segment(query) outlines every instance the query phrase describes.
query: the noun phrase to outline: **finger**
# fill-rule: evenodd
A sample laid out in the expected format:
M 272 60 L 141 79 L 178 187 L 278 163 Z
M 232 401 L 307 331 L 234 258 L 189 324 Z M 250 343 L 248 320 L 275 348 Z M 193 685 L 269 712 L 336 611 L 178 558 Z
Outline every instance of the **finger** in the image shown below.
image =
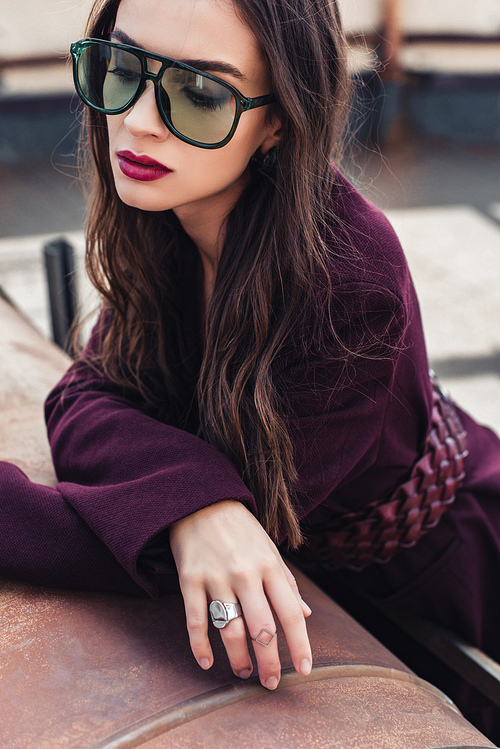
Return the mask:
M 263 686 L 272 690 L 276 688 L 281 677 L 281 667 L 278 650 L 275 621 L 268 601 L 261 585 L 247 590 L 240 596 L 240 600 L 246 623 L 252 642 L 254 653 L 257 661 L 259 678 Z
M 270 625 L 262 627 L 254 636 L 250 635 L 252 640 L 254 651 L 258 664 L 259 674 L 260 680 L 263 686 L 270 690 L 274 690 L 278 686 L 281 676 L 281 666 L 279 658 L 276 627 L 274 623 Z
M 283 568 L 288 581 L 292 589 L 295 593 L 297 597 L 300 606 L 305 617 L 309 617 L 312 613 L 311 609 L 308 605 L 303 599 L 300 593 L 296 580 L 288 566 L 283 562 Z
M 305 618 L 307 618 L 312 614 L 312 610 L 306 602 L 301 597 L 299 603 L 301 607 L 302 612 Z
M 202 668 L 206 670 L 212 666 L 213 662 L 213 655 L 208 635 L 208 612 L 206 592 L 202 587 L 196 588 L 181 589 L 183 594 L 186 618 L 186 623 L 191 647 L 194 657 Z
M 312 654 L 308 636 L 306 624 L 302 608 L 290 586 L 283 585 L 277 576 L 271 576 L 263 582 L 265 591 L 282 626 L 295 669 L 299 673 L 306 675 L 310 673 L 312 666 Z
M 241 616 L 232 620 L 223 628 L 219 630 L 231 667 L 236 676 L 240 678 L 245 679 L 249 677 L 253 670 L 253 665 L 248 651 L 246 630 L 243 618 Z M 234 594 L 218 600 L 223 600 L 227 602 L 235 601 Z

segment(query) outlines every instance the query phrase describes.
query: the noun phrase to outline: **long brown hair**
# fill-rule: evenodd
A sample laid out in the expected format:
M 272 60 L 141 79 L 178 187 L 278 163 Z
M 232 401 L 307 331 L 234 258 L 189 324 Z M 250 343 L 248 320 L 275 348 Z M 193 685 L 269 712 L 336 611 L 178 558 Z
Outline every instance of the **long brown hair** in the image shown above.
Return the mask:
M 227 219 L 226 237 L 206 322 L 204 345 L 197 352 L 191 310 L 196 304 L 196 293 L 189 294 L 199 269 L 197 252 L 172 212 L 150 213 L 125 206 L 117 196 L 111 171 L 105 122 L 102 114 L 87 112 L 87 133 L 91 147 L 93 179 L 87 231 L 87 265 L 91 279 L 106 300 L 99 363 L 114 383 L 134 389 L 153 414 L 179 427 L 195 431 L 230 458 L 257 499 L 261 523 L 275 541 L 286 530 L 290 546 L 296 548 L 302 539 L 292 497 L 296 476 L 292 445 L 286 426 L 284 396 L 276 387 L 276 374 L 291 349 L 310 345 L 297 326 L 309 308 L 313 327 L 328 306 L 318 287 L 328 294 L 329 249 L 325 239 L 333 179 L 331 159 L 343 133 L 347 95 L 346 52 L 335 0 L 233 0 L 237 11 L 256 36 L 268 65 L 278 104 L 269 106 L 269 117 L 278 114 L 283 128 L 276 167 L 268 170 L 252 169 L 252 178 Z M 97 0 L 88 23 L 87 35 L 105 39 L 113 28 L 120 0 Z

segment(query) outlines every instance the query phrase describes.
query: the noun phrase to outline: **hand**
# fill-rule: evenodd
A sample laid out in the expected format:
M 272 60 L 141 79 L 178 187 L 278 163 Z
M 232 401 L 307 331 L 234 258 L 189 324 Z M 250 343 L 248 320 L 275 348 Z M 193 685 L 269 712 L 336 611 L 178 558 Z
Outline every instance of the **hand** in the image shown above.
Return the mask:
M 177 568 L 185 606 L 188 632 L 193 653 L 202 668 L 209 669 L 213 663 L 213 655 L 208 636 L 208 603 L 215 599 L 225 602 L 240 602 L 244 616 L 231 621 L 220 632 L 233 672 L 241 678 L 249 678 L 253 668 L 247 645 L 245 623 L 252 639 L 261 684 L 269 689 L 276 689 L 281 673 L 276 637 L 267 648 L 254 640 L 263 628 L 276 633 L 273 609 L 281 623 L 295 668 L 300 673 L 306 675 L 311 671 L 312 657 L 305 621 L 312 611 L 301 598 L 294 577 L 283 561 L 275 545 L 253 515 L 241 502 L 226 500 L 198 511 L 176 522 L 170 529 L 170 541 Z

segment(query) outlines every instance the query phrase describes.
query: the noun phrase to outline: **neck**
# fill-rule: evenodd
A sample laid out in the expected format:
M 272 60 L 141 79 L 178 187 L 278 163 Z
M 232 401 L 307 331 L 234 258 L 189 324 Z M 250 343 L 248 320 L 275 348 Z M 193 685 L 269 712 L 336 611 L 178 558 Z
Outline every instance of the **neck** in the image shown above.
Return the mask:
M 224 225 L 226 217 L 225 212 L 212 210 L 188 211 L 181 209 L 174 209 L 184 230 L 196 245 L 205 272 L 216 273 L 218 262 L 225 238 Z
M 223 247 L 225 233 L 223 225 L 225 217 L 217 216 L 211 213 L 185 217 L 178 216 L 184 229 L 196 245 L 200 257 L 202 274 L 200 291 L 202 315 L 204 320 L 214 289 L 219 258 Z
M 226 221 L 229 214 L 244 189 L 244 180 L 232 184 L 231 188 L 200 202 L 184 205 L 173 209 L 184 230 L 196 245 L 201 260 L 203 273 L 203 304 L 205 311 L 208 307 L 214 288 L 219 259 L 223 248 L 226 234 Z

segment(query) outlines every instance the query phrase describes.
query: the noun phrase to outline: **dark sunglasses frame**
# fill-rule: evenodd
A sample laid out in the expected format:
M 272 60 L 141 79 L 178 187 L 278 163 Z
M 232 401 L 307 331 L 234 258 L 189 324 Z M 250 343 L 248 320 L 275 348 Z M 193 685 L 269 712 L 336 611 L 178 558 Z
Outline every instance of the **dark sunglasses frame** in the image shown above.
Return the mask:
M 241 115 L 246 111 L 272 103 L 276 101 L 276 96 L 272 94 L 251 98 L 245 97 L 233 86 L 222 79 L 178 61 L 132 46 L 100 39 L 85 38 L 71 44 L 70 50 L 73 60 L 73 77 L 76 90 L 83 102 L 92 109 L 103 114 L 112 115 L 122 114 L 134 106 L 144 92 L 148 79 L 153 82 L 157 107 L 162 120 L 170 132 L 183 141 L 194 146 L 207 149 L 221 148 L 230 141 L 236 130 Z M 190 138 L 184 135 L 175 128 L 170 119 L 169 112 L 165 110 L 162 100 L 162 93 L 168 99 L 168 95 L 161 86 L 161 80 L 164 73 L 168 68 L 173 68 L 190 71 L 212 80 L 229 90 L 236 102 L 236 110 L 232 126 L 227 136 L 219 142 L 207 144 Z M 103 45 L 132 53 L 141 63 L 141 81 L 134 96 L 125 106 L 115 109 L 100 108 L 87 99 L 80 85 L 78 74 L 79 59 L 83 51 L 89 47 Z M 158 73 L 152 73 L 147 70 L 147 60 L 153 60 L 162 63 Z

